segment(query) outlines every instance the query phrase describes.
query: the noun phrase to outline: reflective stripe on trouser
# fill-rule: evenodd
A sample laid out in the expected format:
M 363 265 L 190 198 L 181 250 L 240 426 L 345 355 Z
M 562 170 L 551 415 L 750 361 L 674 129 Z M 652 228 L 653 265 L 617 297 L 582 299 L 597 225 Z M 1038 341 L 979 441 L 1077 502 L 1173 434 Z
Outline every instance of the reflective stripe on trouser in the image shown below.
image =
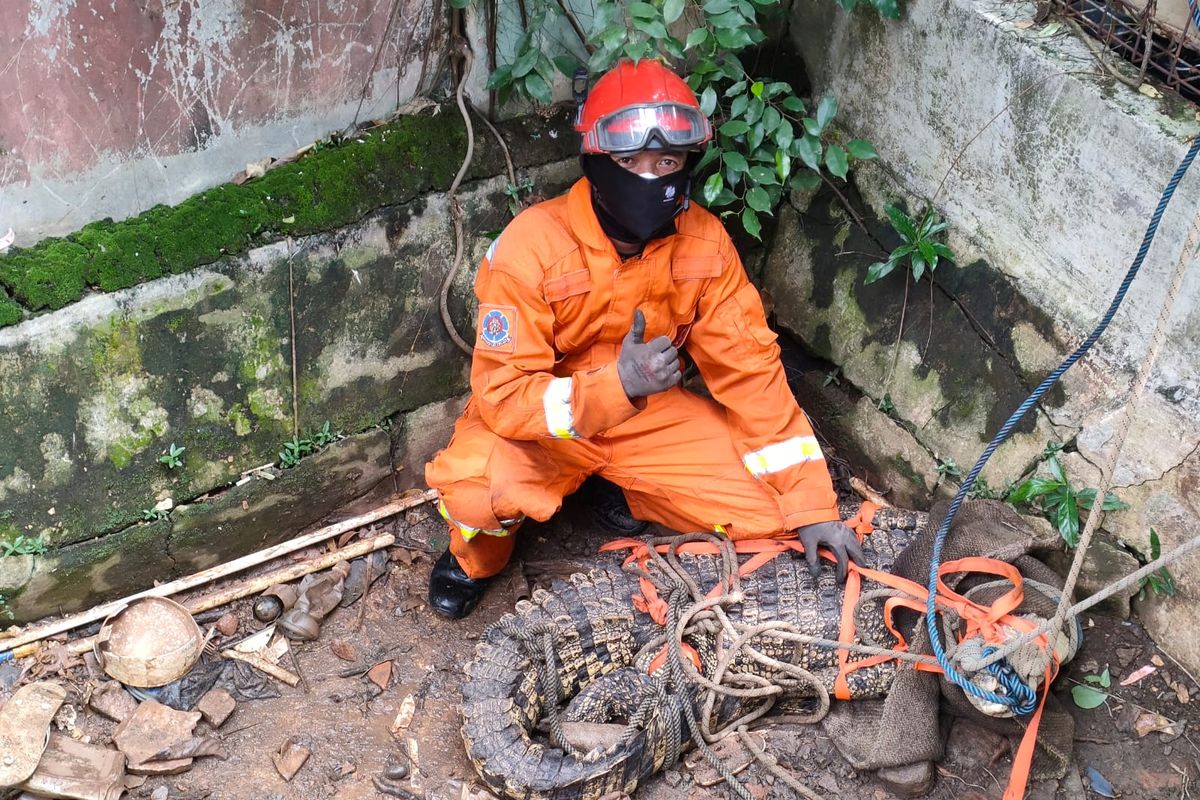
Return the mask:
M 489 429 L 472 403 L 457 423 L 453 440 L 427 467 L 426 480 L 443 495 L 453 515 L 474 527 L 494 528 L 501 520 L 522 514 L 536 520 L 546 521 L 561 507 L 562 497 L 575 491 L 587 475 L 600 474 L 624 489 L 634 516 L 678 531 L 711 530 L 718 524 L 731 539 L 758 538 L 790 534 L 776 496 L 758 479 L 749 474 L 731 438 L 725 412 L 712 401 L 676 388 L 648 398 L 646 408 L 629 420 L 592 439 L 539 439 L 535 441 L 502 439 Z M 512 551 L 514 536 L 475 536 L 468 542 L 452 524 L 451 550 L 470 577 L 484 577 L 501 572 Z
M 758 476 L 778 472 L 801 463 L 823 459 L 823 455 L 817 439 L 812 436 L 797 436 L 764 447 L 746 454 L 743 458 L 743 462 L 750 475 Z
M 456 529 L 465 541 L 470 541 L 477 535 L 481 533 L 496 537 L 507 537 L 516 526 L 521 522 L 523 518 L 508 519 L 500 521 L 502 527 L 493 529 L 473 527 L 460 522 L 452 517 L 446 507 L 444 501 L 439 499 L 438 510 L 441 516 L 448 522 L 452 529 Z

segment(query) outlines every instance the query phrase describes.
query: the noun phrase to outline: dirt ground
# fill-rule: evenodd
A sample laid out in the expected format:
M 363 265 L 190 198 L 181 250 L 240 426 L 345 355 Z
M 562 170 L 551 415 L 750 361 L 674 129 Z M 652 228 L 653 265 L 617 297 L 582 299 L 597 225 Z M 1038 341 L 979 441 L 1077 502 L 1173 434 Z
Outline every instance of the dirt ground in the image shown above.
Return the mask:
M 571 502 L 554 521 L 525 529 L 514 564 L 490 589 L 483 604 L 466 620 L 451 623 L 431 613 L 424 604 L 428 569 L 445 544 L 444 528 L 428 505 L 386 525 L 404 547 L 393 549 L 392 569 L 370 591 L 365 602 L 335 611 L 325 622 L 319 641 L 294 646 L 295 666 L 305 680 L 294 689 L 282 685 L 280 698 L 243 702 L 218 732 L 230 754 L 228 760 L 200 759 L 184 774 L 151 779 L 128 794 L 133 798 L 175 798 L 233 800 L 317 799 L 358 800 L 381 798 L 372 781 L 391 765 L 409 763 L 403 754 L 407 749 L 416 768 L 401 784 L 419 796 L 442 800 L 472 797 L 474 772 L 460 740 L 457 701 L 463 673 L 479 634 L 529 588 L 594 564 L 603 536 L 595 531 L 579 502 Z M 1030 797 L 1040 800 L 1117 796 L 1125 798 L 1189 798 L 1200 770 L 1200 752 L 1192 736 L 1200 722 L 1200 702 L 1190 702 L 1200 690 L 1190 676 L 1163 655 L 1137 624 L 1098 616 L 1088 618 L 1085 646 L 1056 689 L 1077 717 L 1076 764 L 1063 781 L 1034 782 Z M 963 721 L 946 721 L 950 742 L 929 798 L 981 800 L 1002 797 L 1014 743 Z M 765 729 L 768 750 L 820 796 L 887 800 L 894 796 L 868 775 L 856 775 L 817 727 Z M 704 788 L 693 783 L 693 772 L 683 763 L 645 783 L 637 795 L 645 800 L 725 798 L 721 785 Z M 1079 710 L 1070 700 L 1070 687 L 1108 667 L 1113 678 L 1107 702 L 1094 710 Z M 310 749 L 313 755 L 290 783 L 281 779 L 270 757 L 289 738 Z M 790 798 L 794 792 L 755 766 L 742 774 L 757 798 Z M 114 724 L 88 711 L 75 724 L 94 741 L 106 742 Z M 394 663 L 387 689 L 380 689 L 363 673 L 385 659 Z M 252 617 L 251 601 L 239 601 L 234 607 L 241 619 L 240 637 L 263 625 Z M 1126 688 L 1117 682 L 1142 666 L 1159 664 L 1151 675 Z M 407 697 L 415 707 L 409 726 L 393 729 Z M 87 669 L 75 667 L 76 690 L 86 691 Z M 1106 779 L 1114 787 L 1110 794 L 1095 791 Z M 1170 729 L 1141 734 L 1155 722 Z M 1088 769 L 1098 770 L 1102 779 L 1089 778 Z

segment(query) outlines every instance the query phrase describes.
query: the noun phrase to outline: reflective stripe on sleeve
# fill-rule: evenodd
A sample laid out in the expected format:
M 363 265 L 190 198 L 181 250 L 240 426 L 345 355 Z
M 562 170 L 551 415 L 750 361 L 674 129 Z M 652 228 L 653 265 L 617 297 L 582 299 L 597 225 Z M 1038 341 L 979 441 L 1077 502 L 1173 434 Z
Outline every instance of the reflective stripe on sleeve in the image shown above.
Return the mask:
M 824 457 L 815 436 L 792 437 L 792 438 L 772 444 L 747 454 L 743 458 L 743 463 L 751 475 L 758 476 L 778 472 L 803 462 L 819 460 Z
M 548 386 L 543 396 L 543 404 L 547 428 L 550 434 L 556 438 L 569 439 L 581 438 L 574 428 L 574 417 L 571 405 L 571 398 L 573 387 L 573 378 L 566 377 L 553 379 Z

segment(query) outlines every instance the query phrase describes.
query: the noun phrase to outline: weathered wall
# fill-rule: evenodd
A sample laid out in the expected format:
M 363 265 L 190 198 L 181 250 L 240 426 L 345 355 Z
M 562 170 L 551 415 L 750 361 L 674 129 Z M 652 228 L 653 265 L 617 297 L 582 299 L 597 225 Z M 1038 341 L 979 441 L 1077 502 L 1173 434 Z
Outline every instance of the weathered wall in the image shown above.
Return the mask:
M 971 0 L 912 0 L 901 22 L 887 22 L 870 13 L 843 14 L 834 4 L 798 4 L 793 29 L 818 93 L 833 92 L 841 102 L 840 124 L 877 145 L 882 166 L 861 170 L 856 182 L 868 217 L 881 218 L 885 202 L 899 200 L 916 210 L 930 197 L 953 227 L 949 239 L 964 268 L 940 267 L 932 292 L 925 282 L 907 296 L 905 333 L 898 334 L 905 287 L 899 273 L 872 286 L 861 285 L 866 266 L 898 241 L 876 220 L 870 238 L 849 228 L 825 200 L 786 212 L 769 284 L 781 295 L 815 300 L 815 314 L 780 311 L 780 318 L 841 368 L 851 383 L 876 401 L 890 394 L 898 421 L 930 454 L 968 467 L 1016 403 L 1095 325 L 1134 254 L 1160 193 L 1198 127 L 1194 108 L 1173 98 L 1152 99 L 1092 73 L 1088 48 L 1065 31 L 1049 38 L 1015 24 L 1033 18 L 1034 4 Z M 1157 317 L 1165 286 L 1200 198 L 1200 175 L 1192 174 L 1180 187 L 1137 284 L 1090 360 L 1074 368 L 985 473 L 996 487 L 1030 467 L 1048 439 L 1073 442 L 1078 451 L 1065 459 L 1075 484 L 1095 486 L 1097 469 Z M 1169 340 L 1151 382 L 1115 477 L 1118 493 L 1134 507 L 1105 521 L 1136 549 L 1146 552 L 1152 524 L 1168 547 L 1195 533 L 1199 522 L 1200 436 L 1200 306 L 1196 301 L 1200 278 L 1194 270 L 1185 283 Z M 1194 558 L 1177 566 L 1182 596 L 1143 608 L 1152 630 L 1177 654 L 1200 666 L 1200 639 L 1164 635 L 1196 617 L 1199 601 Z
M 449 341 L 438 313 L 438 288 L 454 256 L 447 197 L 440 192 L 407 193 L 397 185 L 397 202 L 331 231 L 285 237 L 188 272 L 114 292 L 92 294 L 80 302 L 0 330 L 0 412 L 8 431 L 0 441 L 0 536 L 43 536 L 52 552 L 39 558 L 0 558 L 0 613 L 24 619 L 84 605 L 225 560 L 289 536 L 387 477 L 399 488 L 421 484 L 420 463 L 447 433 L 445 400 L 466 390 L 467 360 Z M 462 330 L 471 331 L 470 284 L 488 240 L 483 232 L 502 228 L 508 218 L 503 160 L 496 145 L 480 141 L 475 167 L 460 194 L 470 244 L 452 297 Z M 537 118 L 505 124 L 516 164 L 541 192 L 558 193 L 577 172 L 568 136 L 548 137 L 557 124 Z M 317 430 L 326 422 L 349 437 L 286 471 L 246 472 L 275 461 L 296 424 L 303 433 Z M 442 169 L 428 162 L 432 147 L 413 142 L 409 175 L 430 169 L 427 179 L 444 190 L 458 164 Z M 439 141 L 462 142 L 461 122 L 455 114 L 435 117 Z M 181 469 L 171 469 L 156 460 L 171 442 L 186 448 Z M 166 520 L 142 522 L 144 512 L 168 498 L 176 505 Z
M 0 9 L 0 236 L 12 226 L 21 245 L 106 217 L 121 219 L 159 203 L 172 203 L 228 180 L 251 160 L 284 155 L 355 121 L 386 115 L 415 94 L 425 61 L 440 56 L 431 33 L 435 4 L 416 0 L 382 3 L 359 0 L 155 0 L 132 2 L 125 0 L 5 0 Z

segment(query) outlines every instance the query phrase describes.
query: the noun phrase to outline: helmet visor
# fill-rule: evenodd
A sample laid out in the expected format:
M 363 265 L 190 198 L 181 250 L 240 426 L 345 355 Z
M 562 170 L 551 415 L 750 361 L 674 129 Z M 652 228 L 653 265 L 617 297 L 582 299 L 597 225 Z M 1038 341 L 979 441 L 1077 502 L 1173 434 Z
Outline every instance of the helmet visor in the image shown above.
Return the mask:
M 707 119 L 699 109 L 679 104 L 671 104 L 627 107 L 599 119 L 595 125 L 596 142 L 600 151 L 608 153 L 634 152 L 645 148 L 656 135 L 665 145 L 683 148 L 693 147 L 711 138 L 711 129 Z

